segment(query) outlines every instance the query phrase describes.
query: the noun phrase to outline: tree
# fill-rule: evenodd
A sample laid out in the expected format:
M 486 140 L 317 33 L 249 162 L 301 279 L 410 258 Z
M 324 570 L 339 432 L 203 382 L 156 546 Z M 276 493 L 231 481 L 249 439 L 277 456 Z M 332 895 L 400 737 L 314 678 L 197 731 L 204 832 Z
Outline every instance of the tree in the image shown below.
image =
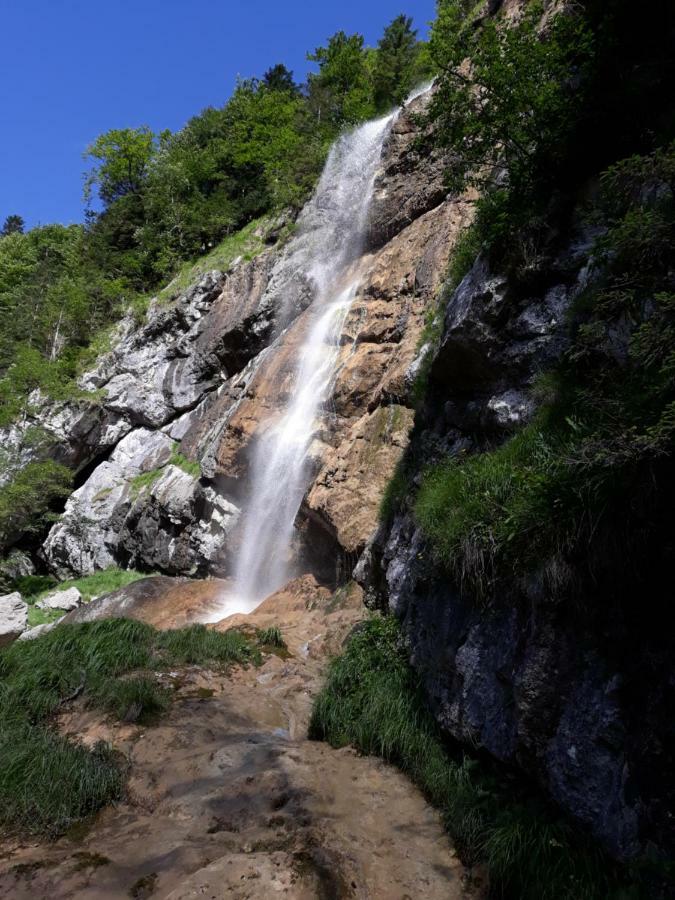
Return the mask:
M 292 93 L 299 93 L 299 87 L 295 83 L 293 79 L 293 73 L 283 64 L 277 64 L 265 72 L 263 76 L 262 83 L 266 88 L 276 91 L 284 91 Z
M 451 188 L 461 190 L 469 181 L 483 187 L 499 182 L 515 193 L 529 195 L 543 175 L 553 176 L 567 149 L 567 144 L 584 99 L 584 72 L 592 53 L 592 37 L 581 14 L 554 15 L 544 34 L 540 34 L 541 5 L 532 3 L 518 23 L 507 27 L 492 19 L 486 19 L 476 28 L 466 10 L 472 5 L 465 0 L 440 0 L 438 16 L 431 34 L 431 53 L 440 72 L 430 111 L 438 144 L 451 150 L 448 174 Z
M 367 52 L 364 47 L 363 35 L 358 34 L 348 35 L 342 30 L 330 37 L 327 47 L 319 47 L 306 58 L 319 64 L 319 72 L 310 74 L 308 80 L 310 106 L 317 119 L 337 129 L 346 124 L 354 124 L 373 115 L 375 110 L 372 93 L 372 83 L 367 63 Z
M 104 204 L 109 204 L 127 194 L 139 194 L 143 186 L 149 164 L 155 150 L 155 138 L 151 130 L 145 125 L 137 128 L 113 129 L 98 137 L 85 151 L 84 159 L 95 162 L 85 181 L 85 200 L 89 205 L 93 186 L 97 185 L 99 195 Z
M 373 76 L 375 104 L 378 110 L 383 111 L 394 105 L 400 105 L 413 87 L 416 74 L 416 63 L 419 52 L 418 43 L 416 38 L 417 32 L 412 29 L 412 19 L 402 14 L 394 19 L 386 28 L 378 46 Z
M 39 532 L 56 518 L 51 510 L 68 495 L 72 489 L 72 472 L 64 466 L 51 460 L 41 462 L 30 462 L 8 482 L 0 488 L 0 550 L 3 551 L 12 546 L 22 534 Z
M 22 217 L 16 214 L 7 216 L 0 232 L 0 237 L 4 237 L 13 234 L 23 234 L 24 232 L 25 223 Z

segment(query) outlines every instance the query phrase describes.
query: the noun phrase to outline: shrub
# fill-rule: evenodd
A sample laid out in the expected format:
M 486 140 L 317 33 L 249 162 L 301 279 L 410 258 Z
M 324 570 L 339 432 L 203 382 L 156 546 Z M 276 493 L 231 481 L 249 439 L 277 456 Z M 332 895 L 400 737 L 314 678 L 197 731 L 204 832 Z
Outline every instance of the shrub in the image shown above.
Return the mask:
M 15 474 L 11 480 L 0 488 L 0 549 L 8 547 L 24 533 L 37 533 L 49 522 L 53 519 L 53 508 L 70 493 L 72 486 L 72 472 L 61 464 L 48 460 L 43 462 L 31 462 Z
M 270 627 L 258 630 L 257 635 L 258 644 L 263 647 L 265 646 L 277 648 L 285 648 L 286 644 L 283 638 L 280 628 L 276 626 L 270 626 Z

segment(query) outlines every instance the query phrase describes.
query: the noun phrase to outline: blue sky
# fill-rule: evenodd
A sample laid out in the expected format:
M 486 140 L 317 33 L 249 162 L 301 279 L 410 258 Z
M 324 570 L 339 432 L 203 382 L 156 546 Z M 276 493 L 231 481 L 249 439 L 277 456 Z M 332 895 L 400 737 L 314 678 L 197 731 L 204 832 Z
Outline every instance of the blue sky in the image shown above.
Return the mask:
M 251 0 L 241 3 L 227 0 L 0 0 L 0 223 L 8 213 L 21 213 L 29 226 L 57 221 L 65 223 L 82 220 L 82 153 L 89 142 L 106 129 L 147 124 L 154 130 L 180 128 L 189 117 L 209 105 L 221 105 L 231 92 L 237 76 L 260 75 L 275 62 L 284 62 L 300 81 L 310 66 L 304 56 L 338 30 L 362 32 L 368 44 L 375 44 L 385 25 L 401 11 L 411 16 L 422 37 L 434 12 L 434 0 Z

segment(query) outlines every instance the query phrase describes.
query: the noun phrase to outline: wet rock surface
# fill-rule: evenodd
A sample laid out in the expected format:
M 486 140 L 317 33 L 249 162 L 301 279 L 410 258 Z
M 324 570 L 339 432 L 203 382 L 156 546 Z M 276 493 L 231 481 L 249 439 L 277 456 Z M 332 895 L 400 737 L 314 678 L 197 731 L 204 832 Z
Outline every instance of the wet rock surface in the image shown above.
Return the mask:
M 309 305 L 316 291 L 305 271 L 328 219 L 321 203 L 305 207 L 295 237 L 283 245 L 270 245 L 254 259 L 237 259 L 226 272 L 209 271 L 171 301 L 154 300 L 144 323 L 127 316 L 111 337 L 111 347 L 80 380 L 81 397 L 66 403 L 52 403 L 34 396 L 25 422 L 1 433 L 9 457 L 4 476 L 33 458 L 48 455 L 78 470 L 77 488 L 68 501 L 63 517 L 52 529 L 40 554 L 50 570 L 64 578 L 117 564 L 178 575 L 222 574 L 227 570 L 242 503 L 250 493 L 250 462 L 259 437 L 278 416 L 292 392 L 301 342 L 313 318 Z M 441 161 L 419 151 L 420 120 L 429 95 L 422 95 L 401 112 L 384 144 L 368 220 L 368 249 L 342 274 L 346 282 L 358 276 L 360 285 L 343 329 L 334 400 L 322 413 L 321 427 L 312 451 L 313 473 L 302 509 L 338 553 L 358 554 L 371 536 L 387 477 L 406 446 L 412 421 L 410 368 L 418 353 L 425 317 L 432 307 L 457 235 L 473 214 L 465 198 L 449 198 L 443 185 Z M 313 540 L 305 541 L 300 530 L 298 551 L 307 566 L 323 572 L 321 560 L 311 561 Z M 348 263 L 351 221 L 334 223 L 333 243 L 344 243 Z M 29 446 L 29 429 L 45 432 L 40 448 Z M 331 204 L 331 185 L 327 183 L 325 203 Z M 188 465 L 175 464 L 178 454 Z
M 423 895 L 434 900 L 481 895 L 450 848 L 438 815 L 400 773 L 380 761 L 306 740 L 308 716 L 325 664 L 364 613 L 357 588 L 332 595 L 307 576 L 267 600 L 246 622 L 248 628 L 279 625 L 288 649 L 264 656 L 264 664 L 222 673 L 189 668 L 160 676 L 175 689 L 170 713 L 156 726 L 143 728 L 114 723 L 75 702 L 60 718 L 61 730 L 90 744 L 104 738 L 129 757 L 130 768 L 127 795 L 119 805 L 102 811 L 81 833 L 50 843 L 5 841 L 0 848 L 0 898 L 120 898 L 145 889 L 154 898 L 232 897 L 265 900 L 273 896 L 318 900 L 328 896 L 396 900 Z M 130 586 L 136 593 L 135 613 L 157 624 L 159 610 L 169 611 L 168 624 L 180 624 L 201 603 L 210 604 L 214 582 L 176 582 L 163 577 Z M 122 591 L 107 607 L 111 615 L 119 614 Z M 223 629 L 242 622 L 233 617 L 217 626 Z M 97 600 L 74 615 L 93 610 Z

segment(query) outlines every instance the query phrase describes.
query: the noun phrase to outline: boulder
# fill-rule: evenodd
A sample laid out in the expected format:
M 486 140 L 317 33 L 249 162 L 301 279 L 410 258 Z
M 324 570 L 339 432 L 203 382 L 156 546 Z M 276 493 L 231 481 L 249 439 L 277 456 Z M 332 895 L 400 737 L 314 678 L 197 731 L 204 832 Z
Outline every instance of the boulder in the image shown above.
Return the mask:
M 64 590 L 57 590 L 52 592 L 35 604 L 37 608 L 45 610 L 62 610 L 66 612 L 70 611 L 81 605 L 82 601 L 82 596 L 79 590 L 75 586 Z
M 28 606 L 23 600 L 19 591 L 0 596 L 0 647 L 8 645 L 18 638 L 27 629 L 27 620 Z
M 33 640 L 51 631 L 58 623 L 62 621 L 63 617 L 62 617 L 52 622 L 45 623 L 26 630 L 19 636 L 18 640 L 21 641 Z

